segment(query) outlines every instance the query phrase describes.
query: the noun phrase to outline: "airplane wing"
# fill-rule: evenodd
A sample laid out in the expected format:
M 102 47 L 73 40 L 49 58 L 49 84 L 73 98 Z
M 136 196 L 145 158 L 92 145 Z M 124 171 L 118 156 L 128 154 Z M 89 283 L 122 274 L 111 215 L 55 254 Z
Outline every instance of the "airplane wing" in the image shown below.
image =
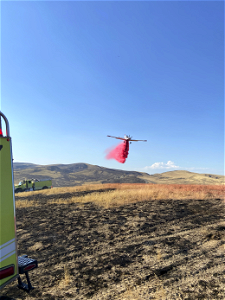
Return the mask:
M 147 140 L 129 140 L 132 141 L 142 141 L 147 142 Z
M 126 139 L 118 137 L 107 135 L 107 137 L 110 137 L 122 140 L 124 140 Z

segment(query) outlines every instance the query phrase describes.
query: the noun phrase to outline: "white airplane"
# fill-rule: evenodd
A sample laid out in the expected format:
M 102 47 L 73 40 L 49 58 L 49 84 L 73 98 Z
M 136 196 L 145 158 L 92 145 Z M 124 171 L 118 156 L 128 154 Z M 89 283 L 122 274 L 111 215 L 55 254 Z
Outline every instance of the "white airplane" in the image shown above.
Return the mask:
M 107 137 L 110 137 L 122 140 L 130 142 L 133 141 L 142 141 L 147 142 L 147 140 L 133 140 L 131 136 L 127 135 L 124 135 L 124 138 L 118 137 L 107 135 Z

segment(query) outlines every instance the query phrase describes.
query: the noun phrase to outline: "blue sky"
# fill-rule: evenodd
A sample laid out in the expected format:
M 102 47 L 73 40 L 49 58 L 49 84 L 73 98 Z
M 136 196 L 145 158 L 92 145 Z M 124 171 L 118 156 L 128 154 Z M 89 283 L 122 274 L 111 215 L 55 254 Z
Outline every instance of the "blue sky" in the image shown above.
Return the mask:
M 224 174 L 224 1 L 177 2 L 135 1 L 114 2 L 98 1 L 79 2 L 71 1 L 2 1 L 1 6 L 1 110 L 7 117 L 10 123 L 14 161 L 41 164 L 75 163 L 83 162 L 110 168 L 144 171 L 150 174 L 174 170 L 186 170 L 202 173 Z M 118 144 L 117 140 L 108 138 L 107 135 L 122 136 L 127 133 L 138 139 L 148 139 L 147 143 L 132 143 L 127 161 L 123 164 L 105 158 L 105 149 Z

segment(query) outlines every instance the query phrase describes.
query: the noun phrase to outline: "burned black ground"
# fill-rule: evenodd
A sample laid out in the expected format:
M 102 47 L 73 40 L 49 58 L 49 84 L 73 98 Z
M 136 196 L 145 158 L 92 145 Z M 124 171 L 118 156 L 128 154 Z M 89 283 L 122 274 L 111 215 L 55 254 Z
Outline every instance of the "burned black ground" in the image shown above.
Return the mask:
M 127 299 L 225 299 L 225 269 L 221 266 L 225 263 L 224 252 L 225 234 L 224 211 L 224 204 L 221 199 L 203 200 L 157 200 L 145 201 L 123 206 L 106 209 L 98 206 L 93 203 L 49 204 L 49 197 L 35 198 L 30 197 L 38 203 L 37 207 L 17 208 L 17 231 L 19 256 L 25 254 L 38 260 L 39 268 L 29 273 L 35 289 L 28 295 L 16 287 L 15 281 L 2 290 L 0 299 Z M 64 198 L 72 196 L 64 194 Z

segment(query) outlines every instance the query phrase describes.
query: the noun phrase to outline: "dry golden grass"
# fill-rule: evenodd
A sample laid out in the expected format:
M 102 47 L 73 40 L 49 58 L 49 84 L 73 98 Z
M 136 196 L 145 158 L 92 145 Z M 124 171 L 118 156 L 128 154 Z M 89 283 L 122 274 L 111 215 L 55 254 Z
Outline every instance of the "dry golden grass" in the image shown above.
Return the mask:
M 38 205 L 35 201 L 23 200 L 17 200 L 16 203 L 16 208 L 31 207 L 38 206 Z
M 19 193 L 18 193 L 15 195 L 19 198 L 24 198 L 26 194 L 26 196 L 39 195 L 52 195 L 59 194 L 70 193 L 86 191 L 91 191 L 103 189 L 115 189 L 115 188 L 119 189 L 118 184 L 92 184 L 88 185 L 84 185 L 71 187 L 55 187 L 51 189 L 46 189 L 33 192 L 33 191 L 28 192 L 24 193 L 25 192 Z
M 66 265 L 64 265 L 64 276 L 63 281 L 62 279 L 59 283 L 59 286 L 57 286 L 61 289 L 65 288 L 65 287 L 69 286 L 69 283 L 70 285 L 72 279 L 71 278 L 68 266 Z
M 72 188 L 57 188 L 57 190 L 70 192 L 75 191 L 93 191 L 101 189 L 106 189 L 106 192 L 95 192 L 80 196 L 75 196 L 68 199 L 56 199 L 50 202 L 51 203 L 63 204 L 74 203 L 82 203 L 93 202 L 99 205 L 107 208 L 115 206 L 125 205 L 131 203 L 143 201 L 156 200 L 186 200 L 193 199 L 200 200 L 220 198 L 224 198 L 224 186 L 217 186 L 195 185 L 174 185 L 137 184 L 109 184 L 103 185 L 84 186 Z M 113 190 L 107 190 L 109 189 L 115 189 Z
M 189 200 L 193 199 L 198 200 L 215 199 L 217 198 L 224 199 L 224 193 L 225 187 L 222 185 L 192 185 L 162 184 L 92 184 L 94 185 L 89 185 L 70 187 L 65 187 L 49 189 L 38 191 L 31 191 L 29 192 L 16 194 L 17 199 L 16 204 L 16 208 L 31 207 L 40 205 L 38 201 L 25 199 L 23 198 L 29 198 L 34 195 L 41 198 L 47 196 L 55 196 L 55 200 L 49 200 L 48 203 L 64 204 L 75 203 L 81 203 L 93 202 L 98 205 L 107 208 L 143 201 L 160 200 Z M 57 198 L 58 195 L 62 195 L 66 193 L 72 195 L 64 198 Z M 73 195 L 73 193 L 77 193 L 77 195 Z

